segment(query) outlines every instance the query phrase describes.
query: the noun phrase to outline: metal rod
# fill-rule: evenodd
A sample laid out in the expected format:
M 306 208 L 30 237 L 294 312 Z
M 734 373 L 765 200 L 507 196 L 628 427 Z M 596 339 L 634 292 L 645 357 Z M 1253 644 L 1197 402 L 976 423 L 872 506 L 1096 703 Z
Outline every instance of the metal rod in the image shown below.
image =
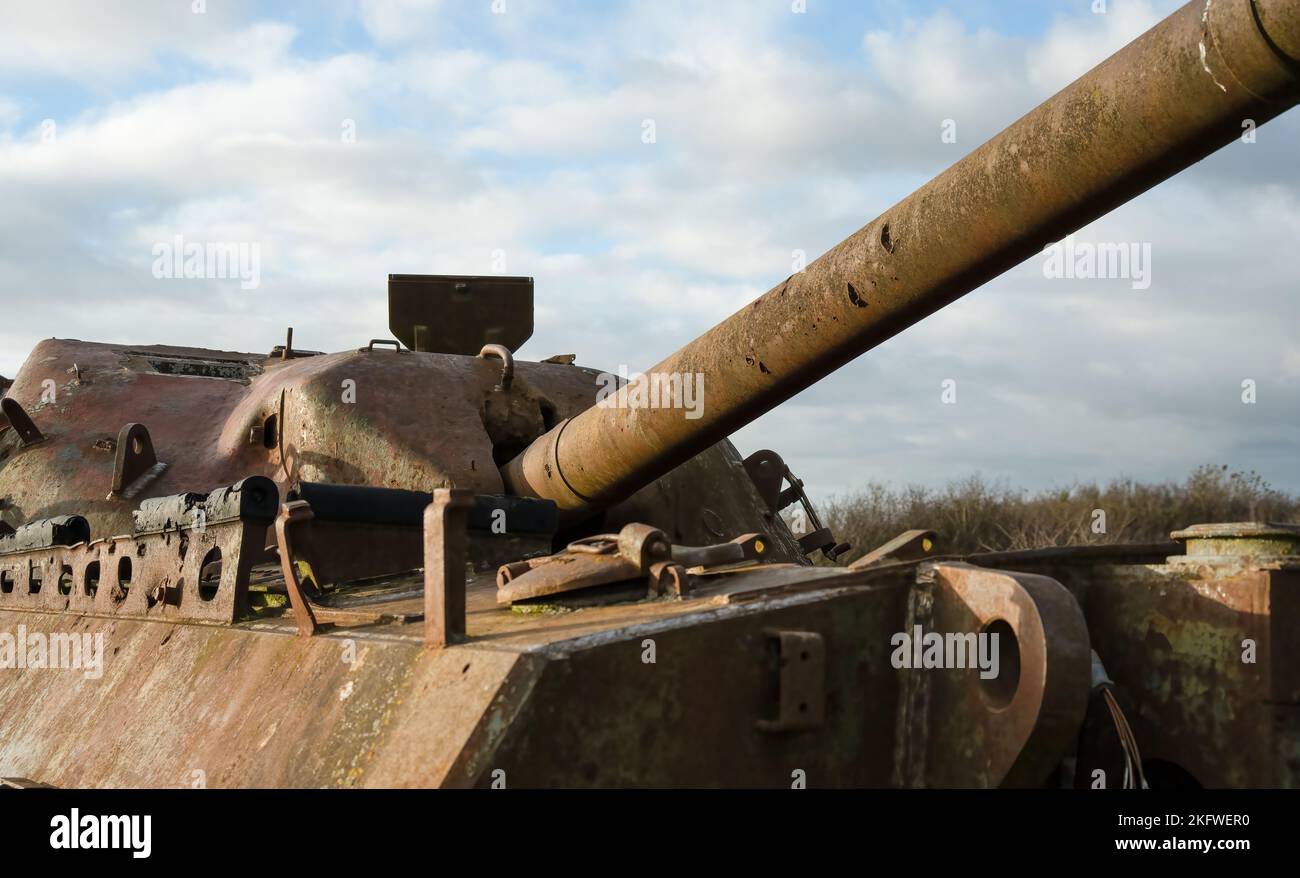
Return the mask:
M 439 649 L 466 638 L 466 588 L 465 573 L 468 554 L 468 514 L 473 505 L 473 491 L 435 488 L 432 501 L 426 508 L 424 515 L 424 623 L 426 648 Z

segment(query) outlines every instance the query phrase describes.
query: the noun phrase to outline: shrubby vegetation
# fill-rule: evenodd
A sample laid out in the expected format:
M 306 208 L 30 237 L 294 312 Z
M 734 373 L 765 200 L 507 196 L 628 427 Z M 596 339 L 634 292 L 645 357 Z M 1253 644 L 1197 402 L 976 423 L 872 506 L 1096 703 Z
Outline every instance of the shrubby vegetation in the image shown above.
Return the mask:
M 1170 532 L 1195 523 L 1256 520 L 1282 522 L 1300 522 L 1300 498 L 1275 490 L 1258 473 L 1230 471 L 1226 466 L 1200 466 L 1182 483 L 1146 483 L 1120 478 L 1105 484 L 1078 484 L 1065 488 L 1028 493 L 973 476 L 934 490 L 916 486 L 894 488 L 873 482 L 854 494 L 832 498 L 818 510 L 840 540 L 852 543 L 853 549 L 846 562 L 911 528 L 927 528 L 937 531 L 941 553 L 1011 550 L 1051 546 L 1125 542 L 1159 542 L 1167 539 Z M 1094 533 L 1093 524 L 1095 509 L 1105 510 L 1105 533 Z

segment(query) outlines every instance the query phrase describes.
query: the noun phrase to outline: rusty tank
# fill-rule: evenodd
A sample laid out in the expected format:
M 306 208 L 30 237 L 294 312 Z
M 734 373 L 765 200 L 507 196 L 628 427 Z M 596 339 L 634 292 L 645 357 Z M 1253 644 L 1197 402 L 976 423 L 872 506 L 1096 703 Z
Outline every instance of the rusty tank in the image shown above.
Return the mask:
M 0 775 L 7 786 L 106 787 L 507 786 L 1294 787 L 1300 779 L 1300 531 L 1292 525 L 1189 522 L 1165 544 L 1089 546 L 952 556 L 925 523 L 849 563 L 788 465 L 772 450 L 741 457 L 729 434 L 872 347 L 1240 136 L 1244 119 L 1263 124 L 1300 100 L 1300 0 L 1194 0 L 805 268 L 628 382 L 564 356 L 528 363 L 513 355 L 533 331 L 531 278 L 389 276 L 390 338 L 331 354 L 295 347 L 292 333 L 268 354 L 52 339 L 38 343 L 0 400 Z

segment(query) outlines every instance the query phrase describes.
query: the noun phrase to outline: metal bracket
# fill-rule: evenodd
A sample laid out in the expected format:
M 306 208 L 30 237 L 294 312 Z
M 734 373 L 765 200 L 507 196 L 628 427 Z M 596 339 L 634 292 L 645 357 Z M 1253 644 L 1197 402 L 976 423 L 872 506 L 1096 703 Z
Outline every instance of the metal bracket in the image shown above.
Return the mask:
M 907 561 L 919 559 L 931 553 L 934 549 L 937 534 L 933 530 L 915 529 L 904 532 L 861 557 L 847 567 L 851 570 L 858 570 L 889 561 Z
M 373 610 L 355 609 L 331 606 L 314 600 L 305 585 L 305 578 L 312 579 L 316 588 L 323 592 L 325 586 L 317 567 L 313 567 L 313 558 L 319 559 L 319 555 L 313 552 L 312 523 L 317 519 L 310 505 L 306 500 L 290 500 L 282 505 L 274 529 L 282 574 L 298 634 L 307 638 L 316 634 L 322 625 L 366 625 L 405 619 L 405 615 Z
M 798 541 L 805 556 L 821 549 L 827 559 L 833 562 L 840 556 L 851 549 L 851 544 L 837 542 L 830 528 L 824 527 L 814 507 L 805 492 L 803 482 L 797 478 L 777 452 L 765 449 L 754 453 L 744 460 L 744 466 L 760 496 L 773 513 L 778 513 L 796 502 L 801 504 L 810 528 L 808 533 L 798 537 Z M 791 487 L 782 490 L 782 485 L 787 481 Z
M 30 446 L 44 441 L 45 437 L 37 427 L 18 401 L 10 397 L 0 398 L 0 412 L 4 420 L 0 422 L 0 429 L 8 425 L 13 428 L 24 446 Z
M 392 346 L 398 354 L 405 352 L 400 341 L 393 339 L 372 339 L 366 347 L 357 349 L 360 353 L 373 353 L 376 345 Z
M 775 720 L 757 720 L 758 729 L 765 732 L 780 732 L 804 730 L 818 727 L 824 723 L 825 703 L 825 645 L 821 635 L 814 632 L 778 630 L 767 630 L 766 636 L 776 641 L 779 665 L 778 694 L 778 714 Z
M 314 518 L 310 505 L 304 501 L 291 501 L 283 504 L 275 522 L 275 531 L 281 568 L 299 636 L 308 637 L 315 635 L 318 624 L 310 602 L 306 594 L 297 566 L 292 534 L 298 533 L 300 549 L 307 538 L 302 527 Z
M 1092 654 L 1086 621 L 1075 596 L 1056 580 L 1041 575 L 983 568 L 953 561 L 920 564 L 905 625 L 917 657 L 921 636 L 959 634 L 968 644 L 962 666 L 939 671 L 908 660 L 901 669 L 901 694 L 897 716 L 894 784 L 901 787 L 959 788 L 1036 787 L 1065 756 L 1074 751 L 1086 712 L 1092 676 Z M 971 661 L 969 650 L 985 648 L 998 664 L 984 668 Z M 977 757 L 970 756 L 970 741 L 983 741 Z
M 553 555 L 504 565 L 497 571 L 498 603 L 505 604 L 621 583 L 631 584 L 642 578 L 647 588 L 641 595 L 650 598 L 668 596 L 679 598 L 686 596 L 692 588 L 691 576 L 675 555 L 686 548 L 672 546 L 664 532 L 647 524 L 629 523 L 619 533 L 588 536 L 570 543 L 564 551 Z M 706 559 L 715 557 L 730 561 L 742 560 L 746 552 L 755 554 L 755 544 L 762 546 L 762 535 L 745 535 L 732 543 L 690 550 Z M 613 600 L 635 599 L 636 588 L 629 588 L 627 595 L 620 593 Z
M 764 560 L 772 540 L 764 533 L 752 533 L 739 536 L 729 542 L 710 546 L 696 547 L 673 545 L 671 551 L 672 559 L 687 568 L 699 568 L 746 564 Z
M 742 462 L 761 498 L 773 514 L 781 511 L 779 506 L 782 484 L 786 468 L 783 459 L 776 452 L 765 449 L 753 453 Z
M 113 478 L 108 499 L 130 499 L 167 469 L 167 464 L 158 461 L 148 430 L 142 423 L 128 423 L 120 431 L 117 440 Z
M 424 514 L 424 612 L 425 646 L 430 649 L 440 649 L 466 638 L 466 586 L 465 575 L 468 552 L 468 515 L 475 502 L 472 490 L 436 489 Z

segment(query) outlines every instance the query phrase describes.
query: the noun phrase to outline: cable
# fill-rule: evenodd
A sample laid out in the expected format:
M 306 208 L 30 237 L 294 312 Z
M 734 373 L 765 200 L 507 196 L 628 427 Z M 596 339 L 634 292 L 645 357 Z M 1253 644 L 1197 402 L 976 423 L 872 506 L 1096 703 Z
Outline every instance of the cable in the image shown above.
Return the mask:
M 1124 755 L 1125 765 L 1123 789 L 1150 789 L 1143 771 L 1140 751 L 1135 737 L 1125 715 L 1114 694 L 1115 684 L 1108 676 L 1097 653 L 1092 651 L 1092 662 L 1093 692 L 1100 690 L 1116 730 Z
M 1111 685 L 1102 687 L 1102 693 L 1114 723 L 1125 757 L 1124 789 L 1149 789 L 1142 767 L 1142 760 L 1136 739 L 1126 718 L 1113 693 Z

